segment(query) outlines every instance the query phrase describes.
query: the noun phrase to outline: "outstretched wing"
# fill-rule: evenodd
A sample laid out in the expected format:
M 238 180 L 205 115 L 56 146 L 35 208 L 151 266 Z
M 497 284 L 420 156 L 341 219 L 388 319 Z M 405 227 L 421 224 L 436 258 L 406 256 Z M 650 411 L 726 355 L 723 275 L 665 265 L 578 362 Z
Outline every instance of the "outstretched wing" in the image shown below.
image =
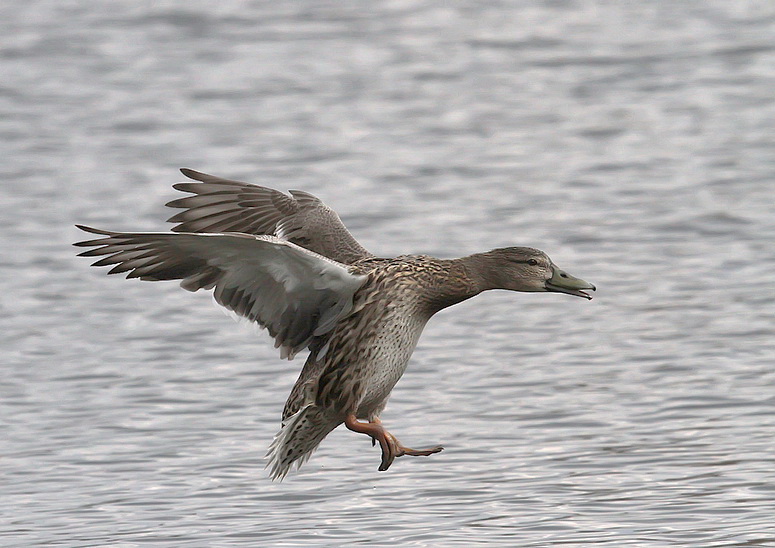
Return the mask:
M 290 190 L 290 196 L 276 190 L 242 182 L 223 179 L 185 168 L 180 172 L 199 183 L 184 182 L 173 185 L 178 190 L 194 194 L 166 203 L 169 207 L 186 209 L 168 220 L 178 224 L 171 230 L 178 232 L 216 233 L 233 232 L 262 235 L 275 235 L 343 264 L 348 264 L 373 255 L 358 243 L 345 227 L 336 213 L 315 196 L 302 191 Z
M 367 277 L 350 274 L 346 266 L 273 236 L 257 236 L 242 234 L 150 233 L 127 233 L 111 232 L 78 225 L 81 230 L 106 237 L 74 243 L 78 247 L 94 247 L 79 256 L 106 256 L 92 264 L 96 266 L 114 265 L 109 274 L 128 272 L 127 277 L 154 281 L 179 279 L 183 288 L 190 291 L 214 289 L 214 299 L 226 308 L 267 328 L 277 347 L 281 347 L 281 357 L 290 359 L 299 351 L 307 347 L 314 337 L 327 333 L 352 310 L 354 293 L 363 285 Z

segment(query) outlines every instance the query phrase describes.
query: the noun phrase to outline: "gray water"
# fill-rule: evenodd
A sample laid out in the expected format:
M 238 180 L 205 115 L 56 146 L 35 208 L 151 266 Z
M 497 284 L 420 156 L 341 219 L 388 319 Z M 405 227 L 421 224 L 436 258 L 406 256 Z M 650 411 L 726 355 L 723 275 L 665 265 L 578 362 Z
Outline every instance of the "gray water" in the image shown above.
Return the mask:
M 0 218 L 2 231 L 0 325 L 0 546 L 517 546 L 714 547 L 775 545 L 775 9 L 769 1 L 610 2 L 574 0 L 500 2 L 182 2 L 7 1 L 0 6 Z M 107 276 L 75 256 L 76 222 L 117 230 L 163 230 L 180 165 L 278 188 L 308 190 L 336 209 L 363 245 L 381 256 L 419 251 L 449 258 L 508 244 L 538 246 L 572 274 L 594 282 L 599 289 L 592 302 L 561 295 L 491 292 L 443 312 L 431 322 L 382 419 L 407 445 L 445 444 L 446 451 L 428 458 L 400 458 L 388 472 L 378 473 L 379 451 L 364 437 L 339 428 L 326 439 L 311 461 L 281 484 L 269 482 L 262 460 L 303 359 L 281 362 L 267 337 L 220 314 L 206 294 L 188 294 L 172 283 L 145 283 Z

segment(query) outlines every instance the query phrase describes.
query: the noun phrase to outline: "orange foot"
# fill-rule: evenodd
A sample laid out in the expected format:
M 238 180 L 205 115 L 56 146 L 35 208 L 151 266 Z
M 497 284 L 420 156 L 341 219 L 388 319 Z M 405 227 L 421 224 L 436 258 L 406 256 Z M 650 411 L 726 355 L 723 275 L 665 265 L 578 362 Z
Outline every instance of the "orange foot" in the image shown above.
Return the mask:
M 352 431 L 366 434 L 372 437 L 373 442 L 379 442 L 382 450 L 382 460 L 378 471 L 384 471 L 388 469 L 396 458 L 406 455 L 411 456 L 428 456 L 443 450 L 443 446 L 437 446 L 429 449 L 421 450 L 417 450 L 405 447 L 389 432 L 383 427 L 379 419 L 375 419 L 371 422 L 362 422 L 358 421 L 355 415 L 348 415 L 344 422 L 346 427 Z

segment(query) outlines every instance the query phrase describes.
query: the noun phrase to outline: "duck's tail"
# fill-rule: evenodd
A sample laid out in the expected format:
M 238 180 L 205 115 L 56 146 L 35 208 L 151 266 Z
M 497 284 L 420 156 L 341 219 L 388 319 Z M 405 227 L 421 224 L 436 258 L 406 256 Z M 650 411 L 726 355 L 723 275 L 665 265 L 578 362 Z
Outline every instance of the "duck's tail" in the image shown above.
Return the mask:
M 266 467 L 270 468 L 270 476 L 272 480 L 282 480 L 290 470 L 291 466 L 296 462 L 296 469 L 306 462 L 323 439 L 339 424 L 327 418 L 321 409 L 312 403 L 303 407 L 296 413 L 285 420 L 280 430 L 275 436 L 270 446 L 266 456 L 268 460 Z

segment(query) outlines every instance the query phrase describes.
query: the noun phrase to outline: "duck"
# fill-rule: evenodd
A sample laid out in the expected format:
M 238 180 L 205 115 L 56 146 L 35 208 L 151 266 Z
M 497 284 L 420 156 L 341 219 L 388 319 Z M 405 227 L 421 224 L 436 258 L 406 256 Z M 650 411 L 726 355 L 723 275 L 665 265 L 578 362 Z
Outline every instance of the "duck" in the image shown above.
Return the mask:
M 187 195 L 165 204 L 180 210 L 168 220 L 176 225 L 168 232 L 115 232 L 77 224 L 78 229 L 99 237 L 74 243 L 87 249 L 78 255 L 98 258 L 92 266 L 111 267 L 108 274 L 126 273 L 126 278 L 154 281 L 177 280 L 187 291 L 212 290 L 216 303 L 266 329 L 285 360 L 302 351 L 310 351 L 285 404 L 280 427 L 266 454 L 270 479 L 282 481 L 294 465 L 298 470 L 331 431 L 343 424 L 348 430 L 368 436 L 382 450 L 378 471 L 387 471 L 399 456 L 427 456 L 442 452 L 443 446 L 415 449 L 403 445 L 379 420 L 394 386 L 404 373 L 425 325 L 435 313 L 489 290 L 558 293 L 589 299 L 597 287 L 560 269 L 545 252 L 531 247 L 505 247 L 448 260 L 424 255 L 403 255 L 391 258 L 380 257 L 365 249 L 347 229 L 336 212 L 311 193 L 295 190 L 284 192 L 263 186 L 225 179 L 185 168 L 180 170 L 189 180 L 172 186 Z

